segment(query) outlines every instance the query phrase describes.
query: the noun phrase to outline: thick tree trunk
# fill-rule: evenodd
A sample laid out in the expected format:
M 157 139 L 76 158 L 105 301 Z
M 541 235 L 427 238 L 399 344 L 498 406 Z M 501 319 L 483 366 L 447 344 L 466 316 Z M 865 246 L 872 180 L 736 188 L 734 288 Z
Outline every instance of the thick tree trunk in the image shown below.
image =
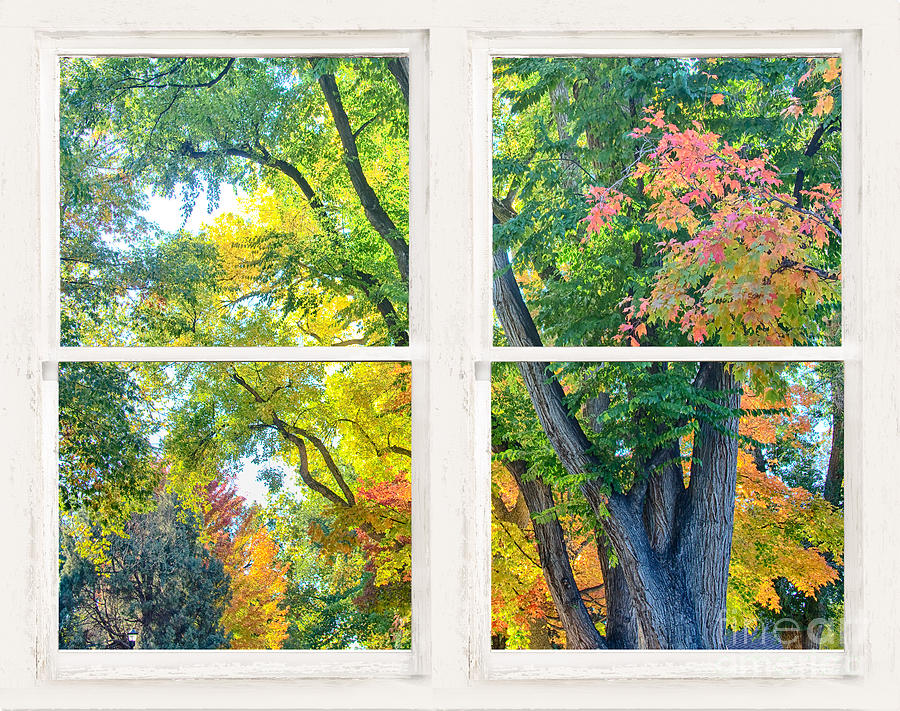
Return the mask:
M 675 553 L 677 567 L 684 571 L 685 581 L 697 624 L 700 648 L 724 648 L 726 594 L 732 541 L 737 471 L 738 439 L 738 417 L 733 415 L 715 426 L 705 420 L 695 438 L 690 481 L 679 515 L 681 522 Z M 707 363 L 702 366 L 707 372 L 706 387 L 721 404 L 735 412 L 740 405 L 740 389 L 730 371 L 722 363 Z
M 598 556 L 601 564 L 607 613 L 605 632 L 606 643 L 609 649 L 634 649 L 647 646 L 642 642 L 633 602 L 625 579 L 620 566 L 612 566 L 609 559 L 608 543 L 598 544 Z
M 696 438 L 690 484 L 684 490 L 678 468 L 665 464 L 671 452 L 660 451 L 657 463 L 648 462 L 647 477 L 625 494 L 605 494 L 595 479 L 588 479 L 582 486 L 582 494 L 595 511 L 618 559 L 618 568 L 629 595 L 630 606 L 621 591 L 617 600 L 613 587 L 606 590 L 615 610 L 635 613 L 640 646 L 667 649 L 716 648 L 724 647 L 724 611 L 733 524 L 737 453 L 737 417 L 733 417 L 715 427 L 705 422 Z M 539 421 L 567 472 L 579 476 L 598 469 L 587 437 L 564 403 L 562 388 L 544 363 L 524 362 L 518 365 Z M 498 249 L 494 255 L 494 306 L 511 346 L 541 346 L 540 338 L 512 272 L 507 253 Z M 736 410 L 740 395 L 733 377 L 724 364 L 708 363 L 701 366 L 697 380 L 719 403 Z M 633 641 L 625 621 L 619 639 Z

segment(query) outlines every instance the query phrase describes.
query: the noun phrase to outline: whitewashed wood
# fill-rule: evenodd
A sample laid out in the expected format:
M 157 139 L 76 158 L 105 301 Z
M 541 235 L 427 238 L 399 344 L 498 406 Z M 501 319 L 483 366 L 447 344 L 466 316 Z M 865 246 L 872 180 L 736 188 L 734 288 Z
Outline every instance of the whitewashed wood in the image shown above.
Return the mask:
M 372 678 L 379 679 L 412 676 L 413 658 L 411 651 L 311 650 L 213 650 L 200 653 L 182 650 L 133 650 L 124 652 L 115 650 L 61 650 L 55 656 L 55 678 L 61 680 L 108 680 L 163 679 L 167 680 L 220 679 Z
M 591 31 L 586 26 L 579 32 L 560 32 L 551 27 L 527 32 L 492 30 L 475 33 L 477 49 L 487 51 L 494 56 L 635 56 L 718 57 L 731 55 L 744 56 L 765 56 L 782 55 L 805 56 L 835 56 L 854 39 L 854 32 L 800 32 L 790 33 L 711 29 L 678 29 L 656 34 L 650 40 L 645 32 L 611 31 Z
M 38 101 L 33 37 L 27 28 L 0 28 L 0 62 L 3 66 L 4 108 L 0 120 L 4 135 L 0 158 L 0 242 L 4 251 L 0 264 L 0 441 L 0 538 L 0 568 L 4 571 L 0 578 L 0 687 L 33 684 L 38 662 L 35 633 L 36 617 L 41 601 L 35 593 L 35 576 L 41 565 L 40 552 L 43 546 L 31 508 L 39 502 L 37 466 L 41 435 L 39 386 L 40 368 L 34 357 L 38 340 L 39 256 L 34 239 L 40 222 L 37 210 L 21 207 L 38 205 L 38 167 L 35 158 L 38 132 L 35 111 Z
M 472 111 L 471 154 L 473 158 L 471 195 L 474 232 L 473 261 L 472 265 L 474 284 L 473 342 L 478 353 L 488 353 L 491 349 L 494 317 L 491 299 L 492 271 L 492 210 L 489 198 L 492 193 L 491 160 L 492 130 L 492 70 L 490 57 L 484 52 L 472 51 Z M 491 515 L 491 359 L 478 357 L 475 362 L 476 391 L 473 416 L 475 421 L 475 446 L 473 468 L 475 475 L 472 508 L 474 596 L 469 653 L 469 670 L 472 679 L 481 680 L 488 678 L 488 656 L 491 625 L 491 572 L 492 568 Z M 473 50 L 478 43 L 474 39 Z
M 425 33 L 416 33 L 408 38 L 410 102 L 409 111 L 410 174 L 409 321 L 411 372 L 411 589 L 412 596 L 411 647 L 413 654 L 411 673 L 421 675 L 427 667 L 431 648 L 430 625 L 419 623 L 430 615 L 431 601 L 429 570 L 429 469 L 429 437 L 428 414 L 430 407 L 427 360 L 425 356 L 428 333 L 428 225 L 427 214 L 429 157 L 427 148 L 426 73 L 427 37 Z
M 601 4 L 593 0 L 508 0 L 420 3 L 392 0 L 309 4 L 288 0 L 260 3 L 166 0 L 135 2 L 33 0 L 0 6 L 0 52 L 4 69 L 3 149 L 0 153 L 4 259 L 0 263 L 0 345 L 0 434 L 4 455 L 0 471 L 0 530 L 4 576 L 0 580 L 0 708 L 884 708 L 898 708 L 898 619 L 885 611 L 895 609 L 900 527 L 896 513 L 896 454 L 900 438 L 900 380 L 895 363 L 900 340 L 900 255 L 895 238 L 898 223 L 897 116 L 898 7 L 888 0 L 848 4 L 840 0 L 765 0 L 760 3 L 723 3 L 719 0 Z M 857 394 L 847 421 L 847 606 L 863 615 L 850 623 L 846 638 L 856 678 L 749 681 L 729 679 L 477 681 L 460 672 L 460 654 L 477 655 L 460 631 L 467 621 L 478 625 L 467 583 L 481 591 L 485 580 L 458 574 L 461 564 L 484 567 L 485 561 L 459 560 L 484 548 L 484 531 L 471 516 L 471 498 L 485 484 L 468 478 L 480 463 L 474 430 L 446 426 L 474 416 L 478 400 L 456 393 L 448 399 L 429 400 L 450 391 L 452 377 L 471 395 L 475 360 L 489 360 L 482 319 L 477 341 L 465 334 L 479 304 L 491 304 L 482 282 L 452 283 L 463 290 L 451 294 L 429 283 L 429 301 L 466 302 L 445 308 L 443 345 L 459 332 L 473 349 L 468 366 L 441 356 L 446 381 L 427 364 L 432 352 L 412 353 L 414 382 L 429 391 L 423 403 L 413 394 L 413 412 L 439 410 L 439 426 L 428 431 L 424 474 L 414 458 L 413 527 L 423 526 L 430 538 L 413 546 L 414 559 L 436 593 L 434 601 L 414 593 L 414 603 L 428 611 L 414 622 L 414 641 L 428 639 L 419 678 L 390 680 L 148 681 L 38 681 L 54 674 L 45 637 L 53 611 L 37 608 L 46 574 L 47 522 L 55 517 L 41 484 L 40 365 L 53 341 L 38 324 L 52 280 L 39 292 L 39 264 L 44 263 L 36 232 L 54 220 L 56 206 L 39 202 L 36 154 L 42 149 L 41 189 L 56 178 L 45 159 L 56 151 L 50 138 L 37 139 L 37 86 L 38 33 L 52 32 L 73 47 L 129 53 L 132 46 L 178 54 L 280 54 L 307 46 L 336 53 L 411 45 L 392 34 L 394 29 L 434 31 L 440 52 L 428 51 L 431 67 L 421 82 L 440 117 L 429 118 L 429 139 L 452 136 L 439 157 L 429 148 L 428 164 L 433 171 L 451 170 L 441 179 L 479 186 L 478 158 L 466 155 L 476 138 L 465 88 L 470 29 L 480 32 L 476 45 L 499 27 L 519 46 L 555 33 L 555 50 L 580 54 L 601 43 L 614 55 L 644 46 L 647 53 L 699 54 L 719 48 L 743 54 L 814 45 L 825 54 L 845 42 L 838 30 L 860 38 L 859 92 L 865 109 L 856 119 L 846 111 L 853 93 L 850 63 L 845 64 L 845 273 L 858 273 L 861 296 L 853 305 L 849 277 L 844 300 L 845 346 L 858 337 L 860 351 L 848 354 L 847 388 Z M 461 192 L 447 187 L 427 196 L 429 207 L 442 195 L 452 200 L 426 217 L 428 239 L 458 239 L 460 250 L 473 248 L 465 231 L 479 234 L 473 260 L 490 247 L 473 188 L 461 215 L 453 213 Z M 415 294 L 425 286 L 412 284 L 411 342 L 416 348 Z M 439 271 L 453 265 L 429 253 L 429 269 Z M 426 492 L 416 486 L 425 478 L 437 477 L 439 487 Z M 846 144 L 856 121 L 863 149 Z M 462 472 L 460 487 L 449 474 L 454 466 Z M 424 431 L 414 423 L 414 449 Z M 584 33 L 585 27 L 601 27 L 607 32 Z M 428 507 L 441 507 L 444 513 L 432 517 Z M 431 639 L 423 630 L 430 625 L 438 631 Z M 443 541 L 461 532 L 465 541 Z M 854 195 L 862 209 L 854 216 Z
M 108 32 L 84 32 L 50 31 L 45 34 L 61 56 L 145 55 L 150 56 L 245 56 L 249 57 L 328 56 L 394 56 L 420 52 L 424 36 L 422 30 L 405 31 L 394 29 L 388 31 L 364 30 L 333 32 L 293 30 L 289 31 L 268 31 L 264 33 L 234 32 L 192 32 L 188 31 L 112 33 Z
M 795 651 L 785 650 L 763 651 L 742 650 L 730 651 L 699 651 L 626 650 L 613 652 L 582 650 L 560 650 L 538 651 L 517 650 L 513 651 L 491 651 L 488 662 L 488 678 L 500 680 L 585 679 L 672 679 L 721 678 L 811 678 L 848 677 L 853 675 L 848 654 L 843 651 Z
M 150 362 L 211 362 L 320 361 L 324 362 L 401 361 L 421 360 L 423 352 L 422 347 L 330 347 L 310 346 L 306 347 L 58 347 L 51 350 L 47 362 L 55 363 L 68 362 L 127 362 L 131 361 Z
M 861 37 L 855 32 L 852 42 L 842 51 L 842 184 L 842 342 L 854 350 L 854 357 L 844 358 L 844 517 L 845 535 L 844 602 L 845 606 L 844 643 L 850 673 L 862 673 L 866 668 L 866 596 L 862 577 L 865 521 L 863 495 L 865 482 L 869 477 L 863 465 L 863 436 L 867 396 L 863 389 L 864 328 L 863 289 L 867 280 L 864 258 L 871 243 L 863 230 L 861 182 L 862 176 L 862 133 L 861 126 L 863 78 L 861 68 Z
M 898 102 L 896 93 L 885 93 L 884 86 L 897 87 L 899 4 L 893 4 L 891 19 L 865 26 L 862 31 L 859 92 L 863 100 L 858 124 L 861 137 L 858 175 L 846 176 L 861 207 L 858 220 L 861 285 L 858 320 L 847 328 L 858 333 L 863 348 L 859 366 L 852 375 L 859 385 L 861 419 L 847 436 L 848 449 L 861 476 L 849 483 L 856 503 L 847 513 L 847 531 L 854 536 L 849 553 L 858 565 L 848 569 L 847 580 L 853 584 L 853 596 L 848 602 L 856 602 L 863 614 L 849 631 L 850 643 L 865 652 L 861 663 L 869 685 L 881 684 L 886 702 L 900 709 L 900 617 L 890 612 L 897 603 L 900 568 L 898 517 L 898 442 L 900 438 L 900 371 L 897 358 L 900 351 L 900 251 L 898 247 L 900 164 L 900 138 L 897 131 Z
M 474 503 L 474 416 L 474 374 L 472 314 L 470 159 L 468 154 L 471 126 L 471 73 L 464 29 L 433 29 L 430 34 L 427 90 L 429 171 L 428 198 L 428 268 L 429 290 L 428 359 L 430 408 L 428 421 L 429 435 L 429 576 L 431 607 L 428 616 L 419 623 L 429 626 L 432 643 L 426 670 L 434 686 L 443 688 L 466 685 L 473 605 L 478 601 L 473 594 L 472 507 Z

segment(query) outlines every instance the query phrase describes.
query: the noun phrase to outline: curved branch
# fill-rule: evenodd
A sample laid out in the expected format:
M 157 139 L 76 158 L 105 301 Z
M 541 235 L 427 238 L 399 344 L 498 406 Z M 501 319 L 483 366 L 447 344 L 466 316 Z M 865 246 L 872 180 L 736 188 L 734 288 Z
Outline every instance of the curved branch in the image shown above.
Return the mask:
M 346 422 L 355 426 L 374 450 L 377 456 L 381 456 L 386 453 L 390 452 L 408 457 L 411 457 L 411 450 L 402 446 L 390 444 L 390 433 L 388 433 L 388 445 L 384 447 L 379 447 L 378 445 L 361 424 L 355 420 L 350 418 L 340 418 L 336 421 Z
M 292 431 L 291 427 L 277 415 L 273 413 L 271 423 L 264 423 L 260 426 L 274 429 L 295 446 L 300 457 L 300 464 L 299 473 L 302 481 L 310 488 L 331 502 L 342 507 L 352 507 L 355 503 L 354 496 L 341 475 L 323 442 L 304 430 Z M 319 451 L 346 498 L 343 498 L 324 484 L 318 481 L 310 472 L 307 451 L 303 437 L 310 441 Z M 250 394 L 258 404 L 267 403 L 269 398 L 264 398 L 258 390 L 247 382 L 237 371 L 232 371 L 229 376 Z
M 315 479 L 310 472 L 307 451 L 303 439 L 290 431 L 286 423 L 274 415 L 272 426 L 280 432 L 283 437 L 295 445 L 301 459 L 299 473 L 302 481 L 313 490 L 336 505 L 343 507 L 349 507 L 353 504 L 345 500 L 324 484 Z
M 340 232 L 328 216 L 323 202 L 299 169 L 287 161 L 274 157 L 261 145 L 258 152 L 243 148 L 226 147 L 213 151 L 198 150 L 188 140 L 181 145 L 180 154 L 196 160 L 202 160 L 218 154 L 241 158 L 258 164 L 264 167 L 274 168 L 289 178 L 298 186 L 326 232 L 333 236 L 339 236 Z M 358 268 L 353 268 L 350 279 L 362 292 L 383 318 L 390 334 L 397 346 L 406 346 L 409 342 L 409 336 L 403 320 L 390 300 L 380 293 L 381 285 L 375 276 Z
M 293 431 L 311 442 L 323 458 L 328 469 L 343 494 L 348 506 L 353 506 L 355 503 L 355 498 L 353 493 L 347 484 L 343 476 L 330 453 L 322 440 L 306 430 L 294 427 Z
M 822 146 L 823 140 L 826 134 L 839 129 L 841 124 L 839 120 L 826 125 L 825 123 L 819 124 L 806 146 L 803 155 L 810 158 L 814 156 Z M 800 167 L 796 174 L 792 194 L 795 200 L 797 207 L 803 208 L 803 198 L 802 191 L 805 178 L 805 171 Z
M 186 58 L 182 58 L 178 64 L 166 71 L 158 73 L 148 79 L 132 84 L 119 87 L 124 90 L 130 90 L 143 88 L 150 89 L 158 89 L 173 88 L 186 89 L 209 88 L 220 82 L 226 75 L 235 63 L 236 58 L 229 58 L 226 64 L 217 76 L 206 82 L 187 84 L 172 82 L 166 82 L 158 84 L 152 83 L 165 76 L 170 75 L 180 70 L 186 62 Z

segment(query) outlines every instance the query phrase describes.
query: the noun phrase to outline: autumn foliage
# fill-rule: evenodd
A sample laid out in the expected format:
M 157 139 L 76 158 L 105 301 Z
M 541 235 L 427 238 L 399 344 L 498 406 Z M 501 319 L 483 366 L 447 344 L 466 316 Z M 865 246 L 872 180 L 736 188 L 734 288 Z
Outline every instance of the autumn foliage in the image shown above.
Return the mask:
M 683 231 L 690 237 L 686 240 L 675 237 L 656 243 L 663 265 L 651 294 L 635 303 L 629 298 L 623 303 L 627 321 L 620 328 L 619 337 L 637 346 L 651 323 L 674 323 L 695 343 L 714 342 L 723 345 L 804 345 L 815 341 L 817 334 L 809 330 L 816 309 L 839 302 L 839 273 L 823 269 L 820 255 L 833 236 L 840 237 L 841 190 L 825 183 L 799 191 L 807 207 L 800 206 L 796 196 L 783 192 L 783 180 L 766 153 L 751 158 L 717 134 L 704 130 L 699 120 L 686 130 L 666 122 L 663 112 L 649 109 L 643 127 L 633 130 L 632 137 L 650 139 L 655 143 L 629 177 L 644 184 L 643 191 L 649 201 L 641 219 L 654 222 L 661 233 Z M 588 219 L 588 234 L 603 230 L 633 201 L 616 190 L 595 187 L 588 192 L 593 204 Z
M 842 216 L 840 169 L 841 62 L 836 58 L 717 58 L 680 60 L 663 58 L 519 58 L 495 61 L 494 136 L 495 309 L 503 329 L 495 331 L 495 345 L 611 346 L 818 346 L 840 344 Z M 722 434 L 727 421 L 739 422 L 728 446 L 737 448 L 734 521 L 716 534 L 732 542 L 725 612 L 728 630 L 756 630 L 785 615 L 803 621 L 824 616 L 838 629 L 843 595 L 843 514 L 841 508 L 843 414 L 841 375 L 828 364 L 735 363 L 724 366 L 740 387 L 713 397 L 703 383 L 703 363 L 555 363 L 543 372 L 558 394 L 520 363 L 521 377 L 494 378 L 493 450 L 492 631 L 494 646 L 513 648 L 565 646 L 565 635 L 537 552 L 533 522 L 548 516 L 561 524 L 569 564 L 592 625 L 603 635 L 609 622 L 601 560 L 608 544 L 632 552 L 619 529 L 604 519 L 630 521 L 628 515 L 593 503 L 596 492 L 631 496 L 649 536 L 659 511 L 671 511 L 677 535 L 681 487 L 673 484 L 675 503 L 650 499 L 653 483 L 680 476 L 688 492 L 692 472 L 705 466 L 696 456 L 703 428 Z M 508 446 L 553 493 L 553 511 L 530 516 L 510 470 Z M 509 263 L 533 324 L 511 307 L 517 291 L 500 281 L 500 262 Z M 694 575 L 677 560 L 664 560 L 673 548 L 658 544 L 665 576 Z M 577 427 L 553 410 L 557 399 Z M 497 396 L 518 389 L 525 399 Z M 625 567 L 644 571 L 636 556 Z M 628 580 L 642 594 L 650 586 Z
M 230 647 L 237 649 L 279 649 L 287 636 L 288 621 L 284 598 L 287 585 L 288 564 L 279 562 L 277 545 L 261 520 L 258 509 L 248 506 L 243 498 L 236 493 L 234 479 L 230 477 L 222 481 L 216 481 L 207 486 L 204 519 L 205 530 L 213 553 L 223 563 L 230 580 L 231 598 L 222 616 L 222 624 L 230 639 Z

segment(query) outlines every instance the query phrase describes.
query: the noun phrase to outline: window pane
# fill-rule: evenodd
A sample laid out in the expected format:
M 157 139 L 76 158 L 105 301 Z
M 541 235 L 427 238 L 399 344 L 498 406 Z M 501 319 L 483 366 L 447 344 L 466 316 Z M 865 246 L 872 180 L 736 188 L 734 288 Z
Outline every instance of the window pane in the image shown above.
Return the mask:
M 228 346 L 335 345 L 408 345 L 408 67 L 407 58 L 269 58 L 110 57 L 62 59 L 60 64 L 61 264 L 62 345 Z
M 496 345 L 538 345 L 529 333 L 529 312 L 543 345 L 840 345 L 841 205 L 841 61 L 836 58 L 779 57 L 667 58 L 524 58 L 494 60 L 493 149 L 494 278 L 511 272 L 505 283 L 495 281 Z M 528 309 L 510 309 L 503 302 L 513 299 L 514 275 Z
M 842 649 L 843 595 L 843 368 L 839 363 L 560 363 L 494 364 L 492 378 L 492 647 L 497 648 Z
M 136 648 L 157 649 L 402 649 L 410 646 L 410 367 L 408 363 L 62 363 L 60 366 L 59 473 L 60 523 L 59 647 L 67 649 L 130 648 L 129 631 L 136 634 Z

